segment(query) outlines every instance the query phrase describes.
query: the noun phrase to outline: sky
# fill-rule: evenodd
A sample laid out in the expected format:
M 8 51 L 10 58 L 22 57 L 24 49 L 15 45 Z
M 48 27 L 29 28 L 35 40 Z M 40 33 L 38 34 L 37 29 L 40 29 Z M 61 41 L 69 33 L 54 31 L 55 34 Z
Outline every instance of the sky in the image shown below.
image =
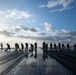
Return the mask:
M 15 43 L 15 42 L 22 43 L 20 42 L 24 43 L 28 42 L 29 43 L 39 42 L 38 43 L 41 47 L 42 42 L 44 41 L 48 43 L 60 43 L 58 42 L 66 44 L 68 43 L 72 45 L 76 43 L 76 0 L 0 0 L 0 42 L 7 43 L 7 42 L 11 44 L 11 45 Z

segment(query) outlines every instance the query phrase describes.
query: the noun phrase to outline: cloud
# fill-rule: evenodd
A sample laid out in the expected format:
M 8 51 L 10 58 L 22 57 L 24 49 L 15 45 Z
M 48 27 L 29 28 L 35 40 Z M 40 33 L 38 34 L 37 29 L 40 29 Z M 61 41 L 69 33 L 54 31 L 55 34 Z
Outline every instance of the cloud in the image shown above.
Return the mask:
M 40 5 L 39 8 L 46 7 L 46 5 Z
M 20 38 L 32 39 L 32 40 L 39 40 L 40 41 L 41 40 L 41 41 L 48 41 L 48 42 L 52 42 L 52 43 L 59 43 L 60 42 L 60 43 L 64 43 L 67 44 L 68 43 L 74 44 L 76 39 L 76 31 L 69 31 L 69 30 L 62 29 L 62 30 L 57 30 L 53 28 L 52 31 L 50 27 L 50 30 L 47 27 L 49 27 L 51 25 L 51 27 L 54 27 L 49 23 L 48 22 L 44 22 L 44 27 L 45 27 L 45 30 L 49 30 L 49 31 L 46 32 L 41 31 L 40 32 L 38 31 L 36 32 L 35 33 L 33 32 L 33 33 L 30 33 L 28 32 L 28 35 L 20 35 L 18 37 L 20 37 Z M 29 26 L 28 29 L 29 29 Z M 48 25 L 49 25 L 49 26 Z M 47 27 L 46 27 L 47 26 Z
M 76 8 L 76 6 L 72 6 L 72 7 L 63 8 L 52 10 L 50 10 L 50 12 L 54 12 L 66 10 Z
M 24 18 L 28 18 L 33 14 L 30 14 L 30 13 L 26 11 L 22 11 L 15 9 L 11 10 L 8 10 L 0 11 L 0 15 L 6 16 L 4 17 L 6 18 L 10 18 L 19 19 Z
M 47 35 L 43 32 L 37 32 L 37 35 L 41 35 L 42 36 Z
M 1 16 L 3 14 L 5 13 L 2 11 L 0 11 Z
M 76 38 L 76 32 L 75 34 L 76 31 L 70 31 L 63 29 L 59 31 L 58 31 L 56 35 L 54 36 L 55 40 L 55 41 L 63 43 L 67 43 L 74 44 L 76 41 L 75 42 Z
M 15 28 L 16 32 L 17 31 L 23 30 L 26 31 L 30 28 L 26 27 L 25 27 L 21 25 L 17 25 Z
M 9 32 L 5 30 L 2 31 L 0 31 L 0 34 L 6 36 L 10 37 L 15 34 L 13 32 Z
M 0 30 L 8 30 L 9 28 L 9 24 L 1 24 L 0 22 Z
M 52 8 L 57 7 L 49 12 L 63 11 L 64 10 L 71 9 L 75 8 L 75 5 L 73 5 L 71 6 L 70 4 L 75 2 L 75 0 L 49 0 L 49 2 L 45 5 L 40 5 L 40 8 L 45 7 L 50 8 L 48 9 Z
M 70 31 L 63 29 L 60 31 L 63 33 L 68 33 Z
M 38 31 L 34 28 L 29 28 L 29 30 L 33 32 L 37 32 Z
M 36 20 L 34 19 L 30 20 L 26 21 L 28 22 L 36 22 Z
M 21 38 L 25 38 L 35 40 L 41 40 L 39 41 L 43 40 L 45 41 L 48 40 L 54 40 L 54 39 L 50 37 L 52 36 L 25 36 L 21 35 L 19 37 Z
M 23 38 L 27 36 L 27 38 L 30 34 L 30 37 L 34 37 L 38 36 L 36 37 L 40 36 L 41 36 L 41 37 L 46 35 L 43 31 L 41 32 L 39 28 L 28 27 L 21 25 L 16 25 L 18 26 L 14 27 L 14 29 L 16 33 L 16 36 L 18 33 L 19 36 Z
M 17 31 L 22 31 L 20 30 L 26 31 L 37 32 L 37 30 L 35 28 L 27 27 L 21 25 L 17 25 L 15 29 Z
M 50 23 L 46 22 L 44 22 L 44 26 L 46 30 L 46 31 L 50 31 L 54 30 L 54 29 Z
M 53 25 L 49 24 L 51 23 L 45 22 L 41 24 L 43 25 L 45 29 L 43 30 L 37 28 L 29 27 L 28 27 L 21 25 L 14 26 L 14 28 L 11 27 L 11 29 L 9 26 L 5 25 L 2 27 L 5 29 L 1 30 L 0 31 L 0 35 L 3 35 L 9 37 L 14 37 L 15 39 L 15 37 L 23 39 L 30 39 L 40 41 L 46 41 L 54 43 L 60 43 L 58 42 L 63 43 L 71 43 L 72 44 L 73 42 L 73 45 L 76 41 L 76 30 L 72 31 L 71 31 L 64 29 L 58 30 L 53 27 Z
M 51 23 L 45 22 L 44 23 L 45 30 L 48 32 L 44 32 L 47 34 L 43 37 L 46 37 L 42 39 L 50 41 L 57 43 L 59 42 L 64 43 L 69 43 L 74 44 L 72 43 L 76 42 L 75 39 L 76 41 L 76 31 L 71 31 L 64 29 L 58 30 L 53 27 L 53 25 L 49 24 Z
M 72 36 L 76 36 L 76 31 L 72 31 L 68 32 L 68 34 Z
M 75 0 L 52 0 L 48 2 L 47 7 L 49 8 L 54 7 L 60 5 L 64 6 L 62 7 L 64 8 L 68 7 L 70 3 L 71 3 Z

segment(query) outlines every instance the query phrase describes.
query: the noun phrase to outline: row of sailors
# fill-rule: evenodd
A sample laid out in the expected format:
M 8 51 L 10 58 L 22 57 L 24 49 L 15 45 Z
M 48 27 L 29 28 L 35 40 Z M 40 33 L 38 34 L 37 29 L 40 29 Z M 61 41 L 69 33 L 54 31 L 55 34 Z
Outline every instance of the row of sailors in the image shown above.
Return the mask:
M 65 47 L 65 45 L 60 43 L 58 45 L 56 44 L 52 44 L 52 43 L 49 45 L 51 51 L 52 50 L 57 50 L 62 51 L 67 50 L 71 50 L 71 47 L 68 43 Z M 43 43 L 43 50 L 47 50 L 48 48 L 48 44 L 44 42 Z M 73 50 L 76 50 L 76 44 L 75 44 L 72 46 Z
M 71 47 L 68 43 L 65 47 L 65 45 L 60 43 L 58 45 L 56 44 L 52 44 L 52 42 L 49 46 L 50 46 L 50 50 L 53 50 L 51 49 L 57 50 L 58 48 L 59 52 L 61 49 L 62 51 L 65 50 L 70 50 Z M 24 46 L 21 42 L 21 48 L 20 48 L 18 43 L 15 43 L 15 51 L 22 50 L 24 50 Z M 44 42 L 43 42 L 42 46 L 43 44 L 43 50 L 47 50 L 48 49 L 48 44 Z M 30 48 L 32 51 L 35 45 L 35 49 L 37 49 L 37 42 L 35 42 L 33 46 L 33 44 L 30 44 L 30 45 L 31 48 Z M 7 45 L 6 43 L 7 47 L 6 51 L 9 50 L 10 52 L 10 46 L 7 42 Z M 25 50 L 28 50 L 28 43 L 25 43 L 25 46 L 26 44 Z M 76 50 L 76 44 L 74 44 L 73 47 L 74 50 Z M 3 44 L 1 42 L 1 50 L 3 50 Z
M 19 50 L 23 51 L 24 50 L 24 46 L 22 42 L 21 44 L 21 48 L 20 48 L 18 43 L 15 43 L 15 51 L 21 51 Z M 30 44 L 30 45 L 31 48 L 29 49 L 33 50 L 35 48 L 36 51 L 37 47 L 37 43 L 35 41 L 34 45 L 32 44 Z M 7 47 L 5 51 L 9 50 L 10 52 L 10 44 L 6 43 Z M 28 50 L 28 43 L 25 43 L 26 47 L 25 46 L 25 50 Z M 1 52 L 3 49 L 3 43 L 1 43 Z

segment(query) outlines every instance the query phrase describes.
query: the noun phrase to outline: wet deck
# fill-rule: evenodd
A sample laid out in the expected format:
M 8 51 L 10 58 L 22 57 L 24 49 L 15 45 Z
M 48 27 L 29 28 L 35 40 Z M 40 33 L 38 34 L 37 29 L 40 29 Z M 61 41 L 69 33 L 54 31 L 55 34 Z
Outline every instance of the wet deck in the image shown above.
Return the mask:
M 39 47 L 37 54 L 38 55 L 36 60 L 34 57 L 30 57 L 30 53 L 27 59 L 26 57 L 23 61 L 20 61 L 22 62 L 18 64 L 15 68 L 10 71 L 7 75 L 74 75 L 72 74 L 65 68 L 55 60 L 52 58 L 48 56 L 49 57 L 45 60 L 43 60 L 42 56 L 43 58 L 42 53 L 42 51 Z

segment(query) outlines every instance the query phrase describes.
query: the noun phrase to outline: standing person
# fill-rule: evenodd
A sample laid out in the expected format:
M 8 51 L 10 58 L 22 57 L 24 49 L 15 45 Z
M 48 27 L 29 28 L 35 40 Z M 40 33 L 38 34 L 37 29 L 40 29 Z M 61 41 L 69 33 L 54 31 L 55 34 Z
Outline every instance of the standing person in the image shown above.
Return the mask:
M 7 49 L 5 51 L 9 50 L 10 52 L 10 46 L 7 42 L 6 46 L 7 44 Z
M 64 51 L 64 47 L 65 47 L 63 43 L 62 45 L 62 51 Z
M 35 42 L 34 46 L 35 44 L 35 58 L 37 58 L 37 42 Z
M 58 44 L 59 52 L 61 49 L 61 43 Z
M 28 43 L 26 41 L 25 46 L 26 44 L 25 50 L 27 54 L 26 57 L 28 57 Z
M 3 49 L 3 43 L 1 43 L 1 52 Z
M 43 52 L 45 52 L 45 49 L 46 45 L 44 40 L 43 45 Z
M 43 60 L 45 60 L 45 53 L 46 45 L 44 40 L 43 45 Z
M 47 54 L 48 48 L 48 44 L 46 44 L 46 48 L 45 55 L 47 59 Z
M 21 42 L 21 51 L 23 51 L 24 47 L 24 46 Z
M 67 51 L 71 50 L 70 49 L 70 45 L 68 43 L 67 45 Z
M 56 48 L 56 44 L 54 44 L 54 51 L 58 50 Z
M 19 49 L 19 44 L 17 43 L 15 43 L 15 51 L 18 51 Z
M 32 55 L 30 56 L 33 56 L 33 52 L 34 48 L 33 44 L 31 44 L 31 49 Z
M 27 50 L 28 52 L 28 43 L 26 41 L 25 46 L 26 44 L 25 52 Z
M 50 50 L 52 50 L 52 42 L 50 45 Z
M 15 51 L 19 51 L 17 49 L 17 43 L 15 43 Z
M 74 45 L 73 48 L 74 46 L 74 51 L 76 51 L 76 44 L 74 44 Z

